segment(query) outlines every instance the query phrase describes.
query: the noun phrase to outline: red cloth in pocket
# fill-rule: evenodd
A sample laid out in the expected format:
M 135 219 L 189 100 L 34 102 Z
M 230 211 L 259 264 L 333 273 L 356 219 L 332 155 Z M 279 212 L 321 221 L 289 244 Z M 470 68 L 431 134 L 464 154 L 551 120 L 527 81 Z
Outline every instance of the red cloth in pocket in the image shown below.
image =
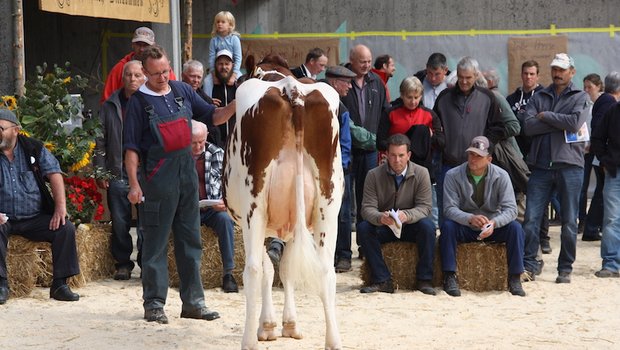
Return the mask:
M 161 135 L 163 145 L 165 152 L 171 152 L 185 148 L 191 145 L 191 130 L 188 124 L 188 120 L 184 118 L 181 118 L 168 122 L 158 124 L 159 131 Z

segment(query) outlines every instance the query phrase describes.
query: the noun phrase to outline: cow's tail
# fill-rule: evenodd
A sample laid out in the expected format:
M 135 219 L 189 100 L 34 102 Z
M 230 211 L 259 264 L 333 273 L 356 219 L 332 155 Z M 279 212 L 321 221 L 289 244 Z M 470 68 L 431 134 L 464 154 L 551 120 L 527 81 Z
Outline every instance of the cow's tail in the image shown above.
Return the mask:
M 304 196 L 304 162 L 303 139 L 303 117 L 298 114 L 304 110 L 299 108 L 295 108 L 294 115 L 294 121 L 296 128 L 296 177 L 295 181 L 296 211 L 296 219 L 293 239 L 288 241 L 280 268 L 283 274 L 283 280 L 287 280 L 292 281 L 297 289 L 304 290 L 310 292 L 318 292 L 320 288 L 320 284 L 326 272 L 325 267 L 322 263 L 316 248 L 316 243 L 307 227 L 306 218 L 306 212 Z

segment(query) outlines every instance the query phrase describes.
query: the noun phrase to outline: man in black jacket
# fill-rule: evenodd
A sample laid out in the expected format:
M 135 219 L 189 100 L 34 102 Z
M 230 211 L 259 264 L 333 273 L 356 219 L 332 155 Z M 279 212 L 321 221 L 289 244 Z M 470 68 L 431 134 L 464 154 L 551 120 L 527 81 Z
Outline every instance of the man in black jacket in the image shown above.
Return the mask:
M 51 242 L 53 262 L 53 281 L 50 290 L 50 298 L 62 301 L 79 301 L 79 295 L 72 292 L 65 280 L 69 277 L 80 273 L 75 238 L 75 227 L 67 218 L 66 202 L 64 184 L 59 163 L 40 141 L 19 134 L 20 125 L 14 113 L 8 110 L 0 109 L 0 184 L 0 245 L 0 304 L 4 304 L 8 298 L 8 288 L 6 259 L 9 234 L 16 234 L 33 241 Z M 53 196 L 51 196 L 43 179 L 49 180 Z

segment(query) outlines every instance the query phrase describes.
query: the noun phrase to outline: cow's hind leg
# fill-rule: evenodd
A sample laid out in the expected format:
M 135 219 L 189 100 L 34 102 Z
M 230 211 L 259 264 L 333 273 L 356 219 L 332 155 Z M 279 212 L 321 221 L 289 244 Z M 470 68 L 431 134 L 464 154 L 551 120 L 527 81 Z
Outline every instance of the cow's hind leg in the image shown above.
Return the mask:
M 295 302 L 294 287 L 294 283 L 291 277 L 286 274 L 286 269 L 281 269 L 280 275 L 284 289 L 284 298 L 285 296 L 282 323 L 282 336 L 297 339 L 302 339 L 303 336 L 297 325 L 297 316 Z M 284 264 L 292 263 L 290 257 L 287 252 L 290 253 L 290 249 L 284 251 L 285 256 L 282 257 L 281 266 L 285 266 Z
M 263 265 L 262 292 L 262 307 L 257 335 L 258 335 L 258 340 L 263 341 L 271 341 L 277 339 L 276 329 L 277 325 L 276 321 L 272 295 L 272 288 L 274 276 L 274 269 L 272 263 L 267 254 L 263 248 Z

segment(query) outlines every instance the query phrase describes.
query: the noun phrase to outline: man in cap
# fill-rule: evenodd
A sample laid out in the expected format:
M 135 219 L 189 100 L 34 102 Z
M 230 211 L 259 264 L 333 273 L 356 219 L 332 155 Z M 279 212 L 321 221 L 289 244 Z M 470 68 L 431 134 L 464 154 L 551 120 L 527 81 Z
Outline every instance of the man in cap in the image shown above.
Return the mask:
M 584 142 L 571 142 L 568 133 L 577 133 L 586 121 L 587 115 L 584 111 L 587 105 L 587 93 L 578 89 L 571 81 L 576 72 L 573 59 L 565 53 L 555 54 L 551 66 L 552 84 L 532 95 L 525 108 L 524 129 L 525 135 L 531 137 L 531 147 L 527 157 L 527 162 L 531 172 L 527 187 L 526 211 L 523 226 L 525 233 L 524 261 L 527 280 L 533 280 L 535 275 L 541 272 L 543 265 L 536 260 L 539 244 L 539 231 L 541 222 L 554 185 L 559 194 L 561 203 L 560 215 L 562 219 L 561 248 L 558 260 L 556 283 L 569 283 L 576 252 L 577 218 L 580 191 L 583 179 L 584 150 L 585 146 Z
M 508 284 L 510 293 L 514 295 L 525 296 L 521 283 L 521 275 L 524 270 L 523 261 L 524 234 L 521 226 L 517 221 L 517 206 L 510 178 L 506 171 L 492 163 L 493 146 L 485 136 L 475 136 L 466 150 L 468 160 L 459 166 L 451 169 L 446 173 L 444 184 L 444 217 L 439 238 L 439 243 L 444 281 L 444 291 L 451 296 L 461 296 L 456 273 L 456 253 L 457 243 L 473 242 L 480 240 L 506 243 L 508 266 Z
M 108 99 L 115 91 L 123 87 L 123 69 L 126 63 L 132 60 L 137 60 L 141 59 L 135 55 L 139 55 L 147 47 L 155 44 L 155 34 L 149 27 L 139 27 L 134 32 L 131 45 L 132 51 L 129 53 L 116 63 L 110 71 L 106 79 L 100 103 L 102 103 Z M 171 70 L 170 75 L 170 80 L 176 80 L 175 74 Z
M 67 218 L 66 201 L 64 183 L 58 161 L 44 146 L 42 142 L 20 134 L 20 125 L 14 113 L 5 109 L 0 109 L 0 184 L 0 227 L 0 304 L 4 304 L 8 298 L 8 288 L 6 259 L 8 238 L 12 233 L 33 241 L 50 242 L 53 256 L 53 279 L 50 291 L 50 298 L 62 301 L 79 301 L 79 295 L 72 292 L 66 281 L 68 277 L 79 274 L 79 264 L 77 256 L 75 237 L 75 227 Z M 49 181 L 52 194 L 48 190 L 45 180 Z
M 232 102 L 235 98 L 236 92 L 236 83 L 229 84 L 226 82 L 229 82 L 234 73 L 234 69 L 233 54 L 228 50 L 224 49 L 216 52 L 215 69 L 214 73 L 218 83 L 213 85 L 213 90 L 207 92 L 214 100 L 218 106 L 225 106 Z M 236 121 L 235 115 L 233 116 L 225 123 L 218 126 L 219 129 L 220 141 L 217 145 L 221 148 L 225 148 L 227 139 Z

